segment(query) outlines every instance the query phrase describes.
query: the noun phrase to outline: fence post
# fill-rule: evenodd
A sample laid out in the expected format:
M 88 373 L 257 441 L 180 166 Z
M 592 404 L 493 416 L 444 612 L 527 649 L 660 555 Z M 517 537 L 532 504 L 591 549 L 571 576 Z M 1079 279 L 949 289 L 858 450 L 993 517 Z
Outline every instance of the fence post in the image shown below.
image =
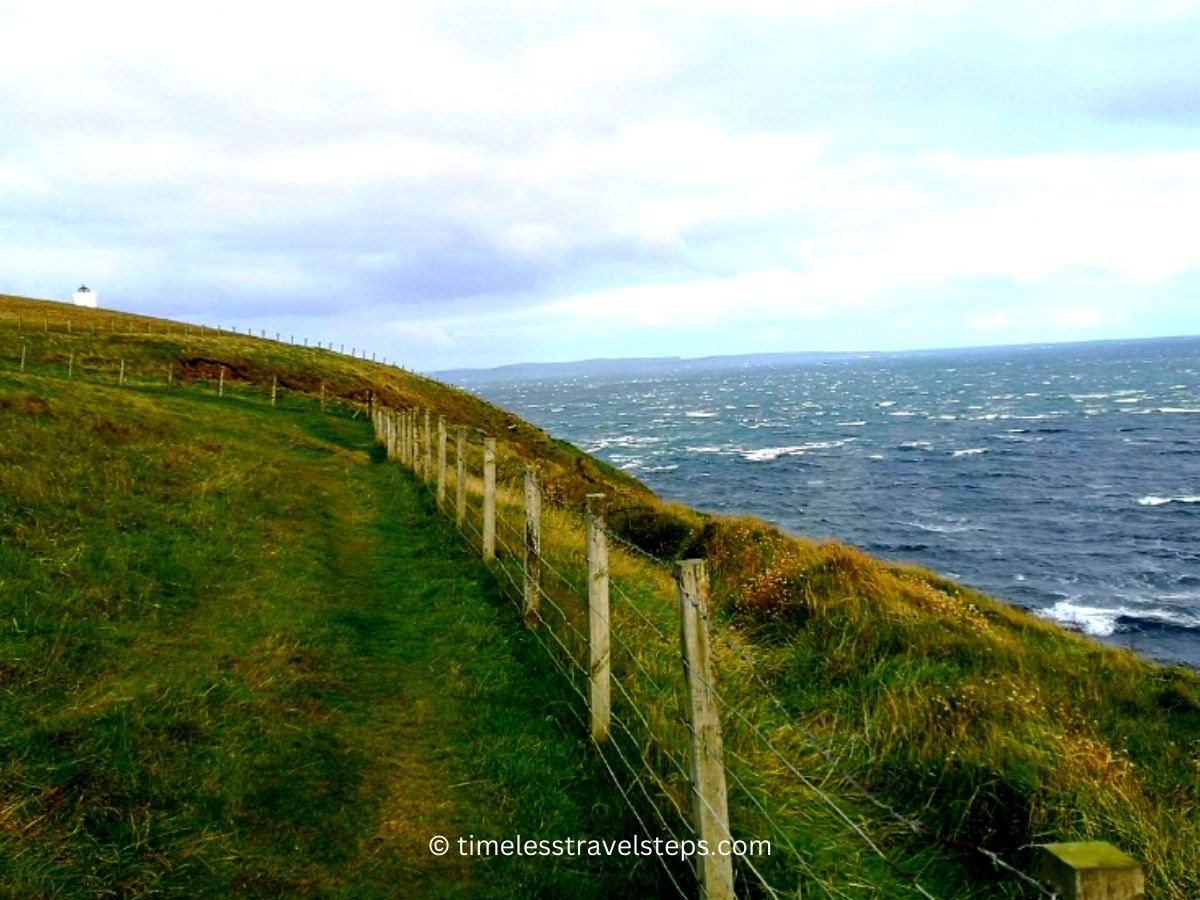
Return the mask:
M 271 406 L 275 408 L 277 399 L 278 382 L 277 375 L 273 374 L 271 394 Z
M 26 361 L 27 345 L 24 343 L 22 343 L 21 354 L 20 372 L 24 373 L 26 366 Z
M 408 430 L 408 414 L 407 410 L 401 409 L 398 413 L 399 451 L 400 455 L 399 458 L 401 463 L 406 466 L 410 463 L 409 433 Z
M 416 406 L 411 409 L 412 423 L 412 428 L 414 443 L 414 449 L 413 472 L 418 476 L 422 475 L 421 462 L 423 457 L 419 424 L 419 410 Z
M 604 525 L 605 495 L 600 492 L 586 496 L 586 549 L 588 578 L 587 582 L 589 621 L 589 701 L 591 738 L 598 743 L 606 741 L 609 735 L 611 718 L 611 665 L 609 619 L 609 574 L 607 536 Z
M 423 472 L 425 481 L 430 481 L 433 477 L 432 452 L 432 443 L 431 410 L 426 407 L 424 419 L 424 461 Z
M 168 388 L 173 387 L 173 366 L 169 364 L 167 367 L 168 381 Z
M 461 531 L 464 527 L 466 510 L 466 488 L 465 484 L 466 476 L 466 426 L 459 425 L 457 432 L 456 461 L 456 524 Z
M 69 356 L 68 367 L 68 374 L 67 376 L 69 381 L 73 376 L 73 369 L 74 357 L 75 355 L 73 351 Z
M 436 501 L 440 510 L 444 505 L 446 490 L 447 465 L 446 424 L 444 416 L 438 415 L 438 459 L 437 480 Z
M 224 365 L 219 370 L 219 397 L 223 397 L 224 393 Z
M 325 409 L 325 386 L 323 380 L 320 384 L 320 410 L 323 412 Z
M 529 465 L 525 472 L 525 549 L 524 572 L 524 619 L 526 624 L 532 627 L 540 621 L 540 538 L 541 498 L 536 467 Z
M 496 510 L 496 439 L 485 436 L 484 443 L 483 490 L 482 556 L 485 562 L 495 558 Z
M 123 386 L 125 378 L 125 361 L 122 357 L 120 362 L 119 383 L 118 381 L 119 386 Z
M 703 559 L 677 561 L 675 568 L 691 746 L 692 807 L 697 839 L 715 848 L 720 841 L 730 839 L 726 783 L 722 755 L 722 742 L 707 624 L 708 581 Z M 713 855 L 694 857 L 703 900 L 730 900 L 734 897 L 732 856 Z

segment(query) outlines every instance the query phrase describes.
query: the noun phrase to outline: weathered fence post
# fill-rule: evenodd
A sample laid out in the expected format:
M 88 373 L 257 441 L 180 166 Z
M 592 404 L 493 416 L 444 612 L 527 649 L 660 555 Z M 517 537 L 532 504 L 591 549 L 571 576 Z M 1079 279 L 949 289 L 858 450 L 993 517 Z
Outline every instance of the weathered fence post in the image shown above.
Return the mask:
M 271 393 L 271 406 L 275 407 L 277 402 L 278 382 L 277 375 L 273 374 Z
M 715 848 L 721 840 L 731 840 L 727 803 L 727 790 L 722 755 L 722 742 L 717 698 L 713 686 L 714 676 L 707 623 L 708 583 L 704 560 L 691 559 L 676 562 L 675 572 L 680 620 L 683 661 L 691 736 L 691 768 L 693 817 L 697 839 Z M 706 900 L 730 900 L 734 897 L 732 856 L 715 854 L 694 857 L 702 898 Z
M 325 410 L 325 398 L 326 392 L 323 380 L 320 384 L 320 400 L 319 405 L 322 412 Z
M 482 558 L 486 561 L 492 561 L 495 556 L 496 512 L 496 439 L 488 437 L 484 438 L 483 492 Z
M 419 425 L 419 410 L 416 406 L 411 409 L 412 419 L 412 427 L 414 439 L 414 451 L 413 472 L 418 476 L 422 476 L 422 469 L 421 464 L 423 457 L 421 438 L 421 433 Z
M 444 505 L 446 491 L 447 465 L 447 443 L 446 424 L 444 416 L 438 415 L 438 460 L 437 477 L 436 500 L 438 508 L 441 509 Z
M 460 530 L 464 527 L 466 510 L 466 426 L 459 425 L 457 432 L 456 461 L 456 524 Z
M 430 481 L 433 477 L 432 452 L 433 452 L 432 443 L 431 410 L 426 407 L 424 419 L 424 455 L 423 476 L 425 481 Z
M 71 318 L 68 318 L 67 323 L 67 333 L 69 334 L 73 333 L 73 329 L 72 325 L 73 321 Z
M 410 409 L 406 408 L 401 410 L 402 461 L 411 469 L 413 465 L 413 455 L 412 438 L 410 424 Z
M 169 390 L 173 385 L 173 366 L 168 363 L 167 370 L 167 380 Z
M 71 379 L 73 376 L 74 352 L 69 355 L 68 366 L 68 379 Z
M 125 379 L 125 360 L 121 357 L 120 364 L 119 380 L 118 382 L 119 386 L 123 386 Z
M 524 618 L 526 625 L 535 626 L 540 619 L 540 545 L 541 496 L 538 481 L 536 467 L 531 465 L 526 468 L 524 485 L 525 491 L 525 549 L 524 572 Z
M 20 372 L 24 373 L 26 367 L 26 363 L 27 345 L 24 343 L 22 343 L 21 352 Z
M 589 700 L 591 738 L 598 743 L 606 741 L 609 735 L 611 718 L 611 665 L 609 619 L 609 573 L 607 537 L 604 522 L 605 494 L 587 494 L 585 520 L 586 532 L 587 579 L 589 623 Z
M 224 366 L 221 366 L 219 370 L 219 391 L 218 396 L 223 398 L 224 392 Z

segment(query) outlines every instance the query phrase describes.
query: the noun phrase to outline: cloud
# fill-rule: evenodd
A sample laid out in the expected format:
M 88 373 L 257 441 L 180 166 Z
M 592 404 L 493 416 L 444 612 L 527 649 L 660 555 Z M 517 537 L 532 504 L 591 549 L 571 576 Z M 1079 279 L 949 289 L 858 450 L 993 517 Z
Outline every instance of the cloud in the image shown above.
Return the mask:
M 587 346 L 589 355 L 625 352 L 631 341 L 655 354 L 699 345 L 749 350 L 766 335 L 835 343 L 850 324 L 858 346 L 934 343 L 1075 329 L 1081 334 L 1133 326 L 1120 305 L 1140 302 L 1143 322 L 1174 320 L 1173 331 L 1200 329 L 1177 287 L 1200 263 L 1191 225 L 1200 202 L 1200 153 L 1185 126 L 1200 66 L 1191 50 L 1200 14 L 1168 1 L 995 5 L 956 0 L 926 0 L 901 7 L 882 2 L 615 2 L 597 8 L 535 2 L 301 5 L 216 3 L 183 11 L 141 1 L 85 7 L 51 1 L 0 7 L 8 51 L 0 59 L 0 262 L 8 290 L 59 296 L 86 279 L 110 302 L 150 312 L 261 322 L 267 315 L 318 332 L 391 342 L 438 366 L 451 355 L 492 363 Z M 1029 297 L 1062 314 L 1029 316 Z

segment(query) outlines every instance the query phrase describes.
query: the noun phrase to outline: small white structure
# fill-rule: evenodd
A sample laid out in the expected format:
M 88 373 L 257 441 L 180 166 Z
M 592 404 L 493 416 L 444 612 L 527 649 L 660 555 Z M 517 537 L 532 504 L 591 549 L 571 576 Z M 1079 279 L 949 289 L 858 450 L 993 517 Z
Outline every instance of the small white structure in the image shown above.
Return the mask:
M 97 308 L 98 304 L 97 294 L 85 285 L 81 285 L 73 294 L 74 305 L 84 307 Z

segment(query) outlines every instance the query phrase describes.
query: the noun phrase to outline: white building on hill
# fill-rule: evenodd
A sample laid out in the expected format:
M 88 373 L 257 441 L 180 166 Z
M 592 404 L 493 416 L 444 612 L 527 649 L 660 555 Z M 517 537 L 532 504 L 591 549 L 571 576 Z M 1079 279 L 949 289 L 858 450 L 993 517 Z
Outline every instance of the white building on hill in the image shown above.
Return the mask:
M 73 298 L 75 305 L 83 307 L 97 308 L 98 304 L 97 294 L 85 285 L 81 285 L 73 294 Z

